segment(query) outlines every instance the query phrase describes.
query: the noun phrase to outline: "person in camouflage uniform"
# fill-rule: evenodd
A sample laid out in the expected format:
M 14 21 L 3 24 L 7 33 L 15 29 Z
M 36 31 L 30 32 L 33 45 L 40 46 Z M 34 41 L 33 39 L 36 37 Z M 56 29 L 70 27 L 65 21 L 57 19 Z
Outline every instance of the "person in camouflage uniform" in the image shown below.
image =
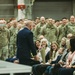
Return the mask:
M 45 21 L 45 17 L 41 17 L 40 19 L 40 23 L 37 24 L 35 28 L 35 37 L 37 38 L 41 35 L 40 31 L 43 26 L 46 25 Z
M 57 36 L 58 32 L 57 34 L 57 28 L 53 25 L 52 20 L 51 18 L 49 19 L 48 20 L 47 26 L 46 24 L 41 30 L 41 33 L 44 37 L 45 35 L 45 37 L 49 42 L 56 41 L 57 41 Z
M 67 18 L 63 17 L 65 18 L 62 18 L 62 23 L 60 27 L 59 28 L 58 41 L 59 45 L 60 43 L 62 38 L 65 37 L 66 37 L 66 30 Z
M 0 20 L 0 59 L 2 60 L 6 60 L 7 59 L 9 54 L 7 53 L 9 52 L 8 49 L 9 37 L 9 33 L 7 27 L 6 29 L 6 24 L 5 20 Z
M 37 17 L 35 19 L 35 24 L 36 24 L 40 23 L 40 19 L 41 18 Z
M 34 20 L 33 23 L 34 21 L 33 29 L 31 30 L 33 33 L 33 40 L 35 41 L 36 40 L 35 33 L 35 28 L 36 26 Z
M 72 33 L 74 36 L 75 34 L 75 17 L 73 16 L 70 17 L 70 21 L 66 26 L 66 37 L 67 35 L 67 34 Z
M 10 40 L 9 51 L 10 49 L 9 53 L 10 53 L 9 57 L 11 57 L 15 56 L 16 50 L 16 39 L 18 31 L 17 26 L 17 22 L 18 21 L 15 20 L 11 21 L 12 25 L 10 29 L 9 28 L 10 34 Z

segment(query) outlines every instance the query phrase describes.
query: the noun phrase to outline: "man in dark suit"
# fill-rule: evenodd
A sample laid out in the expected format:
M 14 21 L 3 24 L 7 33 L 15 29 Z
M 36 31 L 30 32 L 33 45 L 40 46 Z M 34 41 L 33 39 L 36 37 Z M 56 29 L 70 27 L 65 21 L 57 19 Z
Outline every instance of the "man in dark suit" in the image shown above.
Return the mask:
M 37 56 L 36 50 L 33 39 L 33 33 L 31 31 L 32 27 L 33 29 L 33 25 L 34 23 L 32 21 L 28 20 L 25 25 L 25 28 L 19 31 L 17 37 L 17 57 L 19 60 L 20 65 L 21 64 L 30 65 L 31 66 L 35 64 L 39 64 L 38 58 L 39 59 Z M 33 56 L 34 60 L 32 59 L 31 58 L 31 53 Z

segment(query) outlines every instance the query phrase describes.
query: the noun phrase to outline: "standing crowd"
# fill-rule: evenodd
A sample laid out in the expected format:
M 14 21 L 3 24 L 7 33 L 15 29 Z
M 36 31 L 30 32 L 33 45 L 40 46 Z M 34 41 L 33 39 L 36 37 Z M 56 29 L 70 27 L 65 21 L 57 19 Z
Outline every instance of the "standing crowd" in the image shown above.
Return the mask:
M 9 20 L 10 21 L 5 21 L 4 19 L 0 19 L 0 59 L 12 62 L 11 61 L 16 63 L 17 62 L 18 63 L 32 66 L 32 74 L 35 75 L 64 75 L 68 73 L 70 73 L 67 75 L 73 75 L 73 71 L 75 70 L 75 16 L 71 15 L 73 16 L 70 16 L 70 19 L 64 17 L 60 20 L 55 20 L 51 18 L 46 18 L 43 16 L 39 18 L 38 16 L 35 20 L 21 19 L 18 21 L 15 19 L 14 18 Z M 31 59 L 31 60 L 28 58 L 29 56 Z M 16 62 L 14 61 L 12 60 L 17 60 Z M 28 55 L 25 54 L 27 53 Z M 25 50 L 27 51 L 24 51 Z M 25 59 L 27 60 L 24 60 Z M 34 60 L 36 61 L 33 61 Z

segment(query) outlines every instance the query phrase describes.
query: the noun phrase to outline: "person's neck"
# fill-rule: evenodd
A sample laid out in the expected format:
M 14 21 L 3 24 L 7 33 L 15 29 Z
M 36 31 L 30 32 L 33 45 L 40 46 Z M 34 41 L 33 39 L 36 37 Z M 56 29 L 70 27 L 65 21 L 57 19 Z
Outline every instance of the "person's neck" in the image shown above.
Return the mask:
M 31 30 L 29 27 L 25 26 L 26 29 L 27 27 L 27 29 Z

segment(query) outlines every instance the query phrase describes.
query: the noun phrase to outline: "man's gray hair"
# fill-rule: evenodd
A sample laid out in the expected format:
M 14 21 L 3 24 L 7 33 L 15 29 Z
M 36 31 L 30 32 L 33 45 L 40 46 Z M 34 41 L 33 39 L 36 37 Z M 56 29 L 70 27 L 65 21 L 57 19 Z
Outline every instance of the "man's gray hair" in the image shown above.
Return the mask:
M 33 22 L 31 20 L 27 20 L 25 24 L 26 27 L 27 25 L 27 28 L 30 24 L 31 23 Z

